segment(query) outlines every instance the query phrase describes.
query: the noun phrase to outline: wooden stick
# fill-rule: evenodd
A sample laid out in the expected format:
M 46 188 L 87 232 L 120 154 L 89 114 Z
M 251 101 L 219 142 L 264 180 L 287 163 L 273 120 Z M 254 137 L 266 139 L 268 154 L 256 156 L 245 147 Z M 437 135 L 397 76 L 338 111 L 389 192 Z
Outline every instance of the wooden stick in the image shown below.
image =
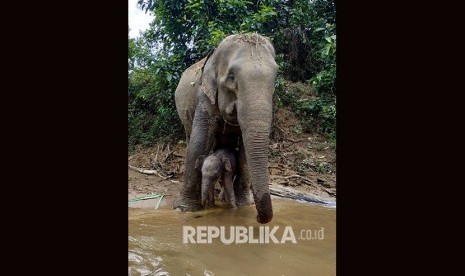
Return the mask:
M 130 168 L 138 172 L 143 174 L 154 175 L 158 174 L 159 173 L 155 170 L 148 170 L 135 167 L 128 164 L 129 168 Z
M 157 145 L 157 150 L 154 160 L 156 161 L 154 163 L 156 164 L 158 162 L 157 157 L 158 159 L 159 145 Z
M 303 141 L 304 141 L 304 139 L 300 139 L 294 140 L 290 138 L 285 138 L 285 140 L 286 140 L 293 143 L 297 143 Z
M 162 162 L 165 163 L 168 158 L 174 151 L 174 150 L 170 152 L 166 155 L 166 156 Z
M 156 175 L 160 177 L 165 180 L 168 180 L 173 183 L 180 183 L 180 181 L 168 179 L 166 179 L 172 176 L 165 177 L 163 176 L 155 170 L 148 170 L 139 168 L 129 165 L 128 166 L 128 167 L 140 173 L 150 175 Z

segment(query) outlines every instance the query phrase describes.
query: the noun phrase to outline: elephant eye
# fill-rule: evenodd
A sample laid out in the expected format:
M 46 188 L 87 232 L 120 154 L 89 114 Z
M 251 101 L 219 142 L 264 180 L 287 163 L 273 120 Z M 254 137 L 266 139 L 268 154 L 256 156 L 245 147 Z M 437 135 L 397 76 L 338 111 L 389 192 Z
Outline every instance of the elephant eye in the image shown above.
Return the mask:
M 227 79 L 231 81 L 234 81 L 234 74 L 233 73 L 229 73 Z

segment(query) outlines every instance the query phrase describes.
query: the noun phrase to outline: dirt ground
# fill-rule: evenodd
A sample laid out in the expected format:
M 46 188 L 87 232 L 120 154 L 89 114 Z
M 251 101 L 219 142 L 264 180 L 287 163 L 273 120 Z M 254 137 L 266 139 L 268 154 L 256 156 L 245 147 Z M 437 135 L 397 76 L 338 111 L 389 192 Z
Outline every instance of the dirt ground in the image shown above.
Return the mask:
M 334 202 L 336 197 L 336 159 L 335 146 L 322 136 L 317 134 L 302 133 L 299 121 L 287 108 L 281 108 L 276 111 L 273 121 L 273 127 L 269 149 L 269 160 L 270 188 L 272 195 L 284 197 L 291 197 L 296 194 L 298 199 L 302 197 L 328 202 Z M 165 195 L 159 208 L 170 208 L 173 200 L 178 194 L 182 187 L 184 179 L 184 168 L 186 145 L 184 141 L 174 141 L 168 144 L 156 144 L 150 147 L 137 149 L 128 157 L 128 198 L 130 199 L 153 193 L 160 193 Z M 135 207 L 148 207 L 157 205 L 158 199 L 138 201 L 130 206 Z

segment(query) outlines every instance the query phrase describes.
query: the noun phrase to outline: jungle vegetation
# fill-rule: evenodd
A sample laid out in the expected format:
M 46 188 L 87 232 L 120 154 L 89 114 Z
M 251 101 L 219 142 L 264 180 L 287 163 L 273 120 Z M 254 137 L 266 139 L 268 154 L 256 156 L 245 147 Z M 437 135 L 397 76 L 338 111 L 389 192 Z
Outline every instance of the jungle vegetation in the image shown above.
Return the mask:
M 131 151 L 135 145 L 149 145 L 156 142 L 184 138 L 184 133 L 174 105 L 174 93 L 182 72 L 188 67 L 203 57 L 227 35 L 239 33 L 258 33 L 270 38 L 276 50 L 276 60 L 280 68 L 276 81 L 275 102 L 281 106 L 290 106 L 301 121 L 303 132 L 316 132 L 326 135 L 330 139 L 336 138 L 336 5 L 334 0 L 196 0 L 180 0 L 176 1 L 158 0 L 138 0 L 138 6 L 144 11 L 154 14 L 155 18 L 148 29 L 135 39 L 128 36 L 128 146 Z M 299 82 L 303 85 L 288 85 Z M 312 97 L 305 96 L 311 91 Z

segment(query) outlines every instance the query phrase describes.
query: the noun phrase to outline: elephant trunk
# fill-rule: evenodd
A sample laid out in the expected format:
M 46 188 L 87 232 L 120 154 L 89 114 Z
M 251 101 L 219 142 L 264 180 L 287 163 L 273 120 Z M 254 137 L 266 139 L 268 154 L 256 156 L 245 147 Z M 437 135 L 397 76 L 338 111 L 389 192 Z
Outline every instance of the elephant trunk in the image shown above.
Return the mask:
M 270 133 L 272 116 L 272 106 L 271 101 L 255 101 L 256 104 L 241 108 L 241 106 L 238 108 L 247 112 L 241 113 L 238 109 L 239 117 L 239 123 L 241 126 L 244 145 L 253 195 L 257 211 L 257 221 L 264 224 L 272 221 L 273 213 L 269 188 L 268 161 L 268 147 L 270 139 L 269 137 Z

